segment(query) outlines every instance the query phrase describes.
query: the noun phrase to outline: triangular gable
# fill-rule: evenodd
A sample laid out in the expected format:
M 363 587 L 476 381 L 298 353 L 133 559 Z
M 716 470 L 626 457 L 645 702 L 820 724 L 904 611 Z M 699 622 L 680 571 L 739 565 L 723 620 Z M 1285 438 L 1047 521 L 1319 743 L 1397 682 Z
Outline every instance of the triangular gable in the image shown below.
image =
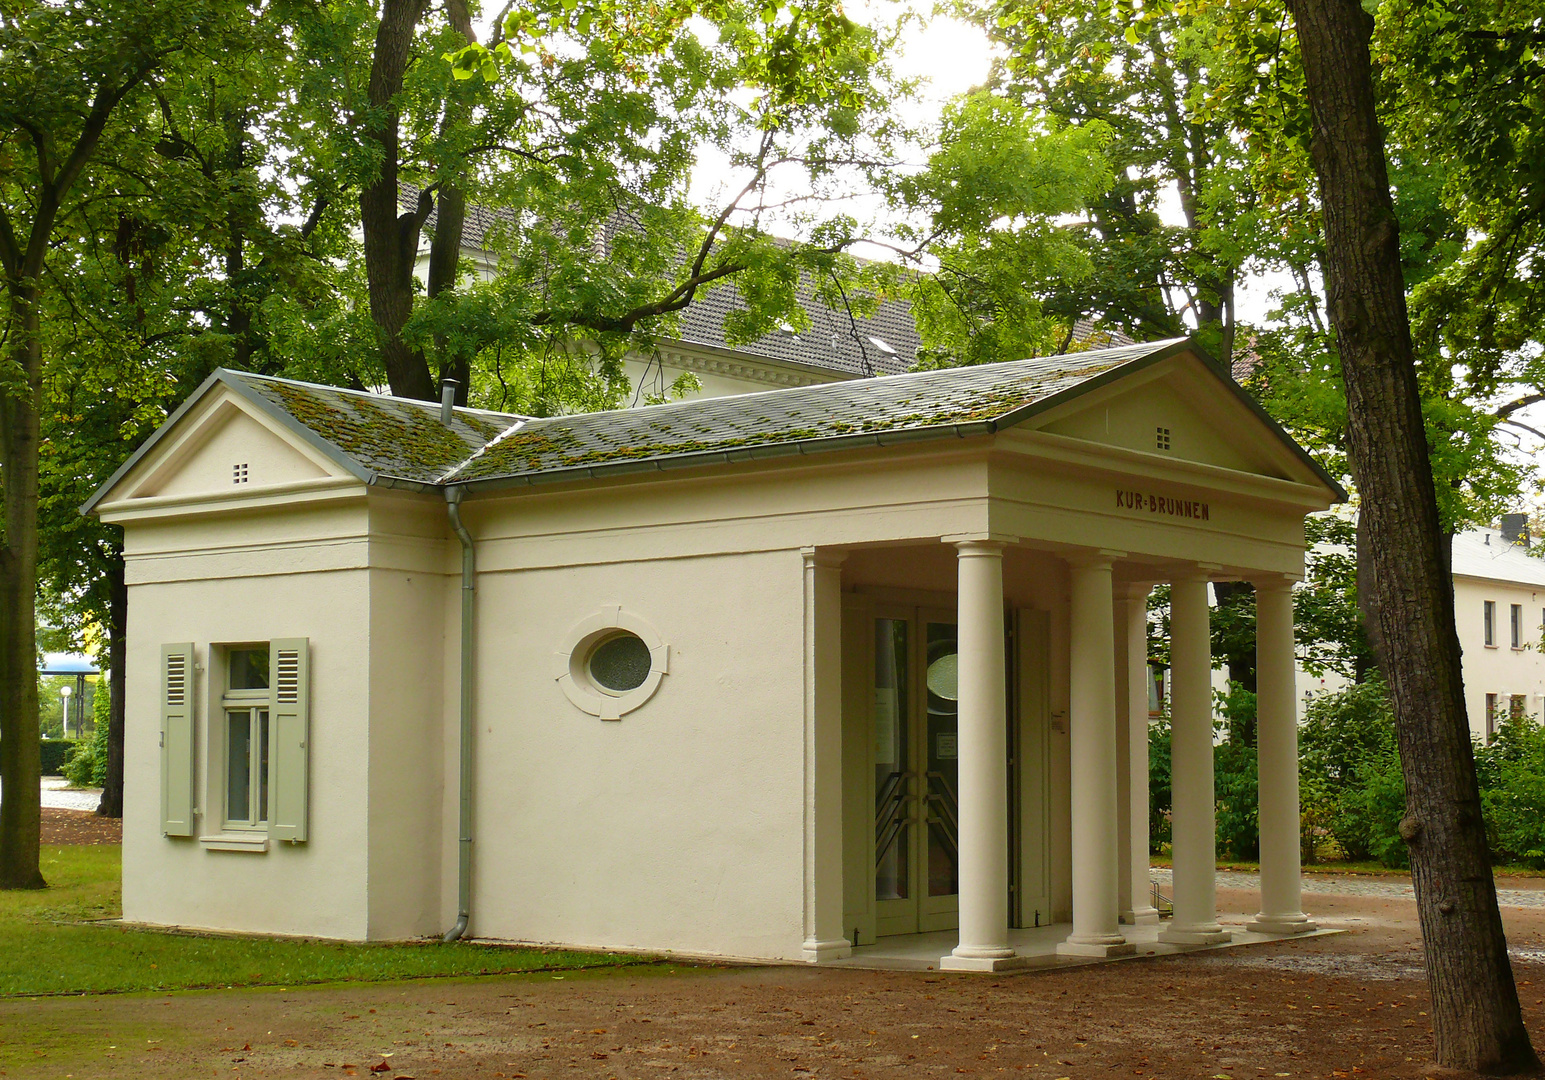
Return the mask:
M 80 509 L 87 514 L 106 502 L 117 503 L 159 497 L 175 498 L 225 494 L 239 495 L 329 478 L 369 481 L 370 475 L 333 448 L 270 407 L 239 381 L 221 370 L 210 377 Z
M 1340 502 L 1347 493 L 1232 380 L 1209 358 L 1187 342 L 1176 348 L 1130 363 L 1022 411 L 1000 425 L 1075 439 L 1106 446 L 1325 488 Z

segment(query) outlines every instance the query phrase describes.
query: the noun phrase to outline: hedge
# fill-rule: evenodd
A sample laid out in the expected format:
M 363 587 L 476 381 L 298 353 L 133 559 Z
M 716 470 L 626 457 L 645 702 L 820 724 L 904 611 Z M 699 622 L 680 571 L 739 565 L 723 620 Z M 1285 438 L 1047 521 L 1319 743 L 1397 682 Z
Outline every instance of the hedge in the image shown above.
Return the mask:
M 42 766 L 41 772 L 43 776 L 61 776 L 63 765 L 79 744 L 79 739 L 46 739 L 40 741 Z

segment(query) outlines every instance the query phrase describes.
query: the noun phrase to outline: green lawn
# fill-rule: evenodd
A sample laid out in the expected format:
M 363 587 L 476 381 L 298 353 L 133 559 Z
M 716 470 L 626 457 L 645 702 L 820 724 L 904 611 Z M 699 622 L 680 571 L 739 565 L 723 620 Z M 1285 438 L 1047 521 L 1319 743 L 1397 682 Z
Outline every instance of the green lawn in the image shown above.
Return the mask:
M 647 962 L 636 956 L 555 951 L 458 943 L 361 944 L 179 933 L 127 928 L 93 921 L 120 916 L 120 849 L 116 846 L 44 846 L 41 867 L 50 887 L 41 891 L 0 892 L 0 997 L 246 986 L 284 986 L 337 981 L 371 981 L 430 976 L 460 976 L 621 965 Z

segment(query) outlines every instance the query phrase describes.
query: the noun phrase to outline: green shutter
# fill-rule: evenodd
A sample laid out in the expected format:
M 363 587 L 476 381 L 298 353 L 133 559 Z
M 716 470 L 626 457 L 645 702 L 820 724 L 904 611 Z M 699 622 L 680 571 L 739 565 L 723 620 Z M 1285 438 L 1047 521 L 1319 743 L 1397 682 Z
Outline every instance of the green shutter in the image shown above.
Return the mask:
M 194 647 L 192 643 L 163 644 L 161 654 L 161 702 L 162 810 L 163 833 L 168 836 L 194 836 L 195 744 L 193 707 L 194 693 Z
M 273 682 L 270 759 L 270 836 L 277 840 L 298 842 L 307 840 L 309 752 L 309 644 L 306 638 L 276 639 L 271 642 L 270 672 Z

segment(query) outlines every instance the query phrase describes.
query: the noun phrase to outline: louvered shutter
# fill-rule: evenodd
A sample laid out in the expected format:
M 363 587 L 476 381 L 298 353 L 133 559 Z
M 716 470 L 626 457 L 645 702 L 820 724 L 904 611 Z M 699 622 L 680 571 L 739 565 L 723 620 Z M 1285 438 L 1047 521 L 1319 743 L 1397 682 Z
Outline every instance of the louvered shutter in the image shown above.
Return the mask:
M 309 641 L 305 638 L 273 640 L 270 644 L 270 670 L 273 680 L 270 746 L 270 836 L 276 840 L 298 842 L 307 840 L 309 765 Z
M 161 757 L 163 833 L 168 836 L 194 836 L 195 744 L 193 706 L 194 692 L 194 647 L 192 643 L 163 644 L 161 654 Z

